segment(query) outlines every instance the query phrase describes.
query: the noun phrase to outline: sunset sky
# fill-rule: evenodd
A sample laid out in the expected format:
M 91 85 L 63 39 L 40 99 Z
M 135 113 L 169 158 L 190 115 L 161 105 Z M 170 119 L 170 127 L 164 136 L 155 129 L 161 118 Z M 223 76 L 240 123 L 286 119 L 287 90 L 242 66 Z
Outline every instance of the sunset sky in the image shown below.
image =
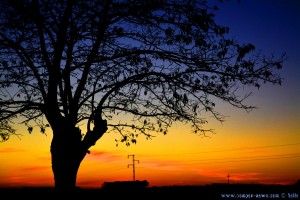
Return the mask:
M 217 22 L 230 28 L 230 35 L 239 41 L 254 44 L 257 50 L 269 55 L 273 53 L 279 56 L 283 51 L 287 53 L 288 58 L 281 72 L 284 79 L 282 86 L 264 85 L 258 90 L 254 90 L 247 102 L 259 108 L 249 113 L 221 103 L 216 105 L 216 109 L 227 117 L 223 125 L 212 117 L 208 119 L 208 127 L 215 129 L 216 133 L 207 137 L 195 135 L 187 125 L 176 123 L 166 135 L 159 135 L 151 140 L 140 137 L 136 144 L 129 147 L 121 143 L 117 148 L 114 139 L 119 139 L 119 135 L 111 133 L 105 135 L 90 149 L 91 153 L 86 156 L 82 163 L 77 176 L 77 186 L 99 188 L 105 181 L 124 181 L 133 179 L 132 166 L 132 157 L 127 155 L 135 155 L 135 161 L 136 180 L 148 180 L 150 186 L 179 185 L 202 185 L 214 183 L 227 183 L 229 174 L 230 183 L 292 184 L 300 179 L 300 56 L 300 1 L 294 0 L 233 0 L 224 2 L 216 14 Z M 36 130 L 29 134 L 24 126 L 16 124 L 16 130 L 24 136 L 20 137 L 12 136 L 9 141 L 0 143 L 0 187 L 41 186 L 54 186 L 54 180 L 51 168 L 51 161 L 50 146 L 52 135 L 50 129 L 45 136 Z

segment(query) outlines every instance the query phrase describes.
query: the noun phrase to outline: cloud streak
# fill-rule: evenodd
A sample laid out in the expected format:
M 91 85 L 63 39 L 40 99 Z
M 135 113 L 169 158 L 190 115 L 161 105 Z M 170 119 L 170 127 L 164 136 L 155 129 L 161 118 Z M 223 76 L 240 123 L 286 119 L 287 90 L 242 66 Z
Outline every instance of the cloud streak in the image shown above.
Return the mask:
M 25 152 L 25 150 L 16 148 L 2 148 L 4 149 L 0 149 L 0 153 L 12 153 Z
M 118 152 L 108 151 L 99 151 L 95 150 L 86 156 L 86 158 L 87 160 L 97 162 L 102 162 L 100 163 L 107 162 L 115 162 L 124 160 L 124 156 L 121 156 Z

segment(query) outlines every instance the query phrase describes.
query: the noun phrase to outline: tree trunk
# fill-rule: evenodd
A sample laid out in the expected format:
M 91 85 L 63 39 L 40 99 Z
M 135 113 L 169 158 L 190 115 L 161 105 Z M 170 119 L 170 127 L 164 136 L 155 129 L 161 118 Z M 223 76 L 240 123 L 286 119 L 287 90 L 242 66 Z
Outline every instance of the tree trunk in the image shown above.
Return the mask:
M 92 131 L 88 131 L 83 138 L 81 132 L 79 128 L 75 127 L 75 123 L 68 123 L 67 119 L 60 118 L 60 120 L 55 120 L 51 121 L 51 125 L 53 132 L 53 137 L 51 145 L 52 165 L 52 170 L 54 175 L 55 187 L 56 189 L 65 190 L 63 191 L 74 190 L 76 187 L 76 183 L 77 173 L 81 163 L 85 156 L 89 148 L 94 145 L 102 136 L 107 130 L 107 121 L 100 118 L 98 118 Z
M 86 154 L 86 150 L 83 150 L 81 143 L 81 133 L 79 129 L 74 127 L 72 128 L 65 126 L 53 130 L 53 137 L 51 145 L 52 164 L 52 168 L 54 176 L 55 186 L 56 189 L 68 190 L 72 190 L 76 188 L 76 183 L 77 173 L 81 163 Z

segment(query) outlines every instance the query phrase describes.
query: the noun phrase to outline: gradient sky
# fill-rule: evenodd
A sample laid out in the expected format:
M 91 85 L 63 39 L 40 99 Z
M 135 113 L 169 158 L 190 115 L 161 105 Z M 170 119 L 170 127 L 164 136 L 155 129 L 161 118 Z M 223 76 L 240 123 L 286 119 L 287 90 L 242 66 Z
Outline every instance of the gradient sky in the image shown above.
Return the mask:
M 217 110 L 228 117 L 222 125 L 211 117 L 208 126 L 216 130 L 216 134 L 203 137 L 193 134 L 188 126 L 181 124 L 175 124 L 166 136 L 159 135 L 151 140 L 147 140 L 141 137 L 136 144 L 129 147 L 121 144 L 117 147 L 114 140 L 118 135 L 106 134 L 90 149 L 91 153 L 86 156 L 82 163 L 77 176 L 77 187 L 100 187 L 106 181 L 124 181 L 133 179 L 132 166 L 127 167 L 133 160 L 127 155 L 135 155 L 136 163 L 136 180 L 148 180 L 151 186 L 176 185 L 199 185 L 215 183 L 227 183 L 229 174 L 230 183 L 294 184 L 300 177 L 300 75 L 300 1 L 294 0 L 243 0 L 237 1 L 231 0 L 222 4 L 216 15 L 217 22 L 230 28 L 231 36 L 242 42 L 251 43 L 268 55 L 272 53 L 279 55 L 283 52 L 287 52 L 288 58 L 281 73 L 284 80 L 282 86 L 264 85 L 258 90 L 253 90 L 253 95 L 246 101 L 260 108 L 249 113 L 221 103 L 217 105 Z M 54 182 L 51 167 L 50 145 L 52 137 L 52 133 L 49 129 L 46 136 L 34 131 L 29 135 L 24 127 L 17 125 L 18 132 L 24 135 L 20 138 L 14 136 L 8 141 L 0 144 L 0 187 L 37 186 L 54 186 Z

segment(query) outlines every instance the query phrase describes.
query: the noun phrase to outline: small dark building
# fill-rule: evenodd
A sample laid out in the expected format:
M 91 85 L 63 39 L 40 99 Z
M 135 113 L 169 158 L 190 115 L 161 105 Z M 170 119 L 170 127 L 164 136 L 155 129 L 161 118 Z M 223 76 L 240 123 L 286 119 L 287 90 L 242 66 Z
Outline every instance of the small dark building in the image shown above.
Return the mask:
M 138 190 L 146 188 L 149 184 L 150 183 L 146 180 L 142 180 L 142 181 L 137 180 L 135 181 L 120 181 L 108 182 L 104 182 L 102 188 L 105 189 L 114 189 L 127 190 Z

